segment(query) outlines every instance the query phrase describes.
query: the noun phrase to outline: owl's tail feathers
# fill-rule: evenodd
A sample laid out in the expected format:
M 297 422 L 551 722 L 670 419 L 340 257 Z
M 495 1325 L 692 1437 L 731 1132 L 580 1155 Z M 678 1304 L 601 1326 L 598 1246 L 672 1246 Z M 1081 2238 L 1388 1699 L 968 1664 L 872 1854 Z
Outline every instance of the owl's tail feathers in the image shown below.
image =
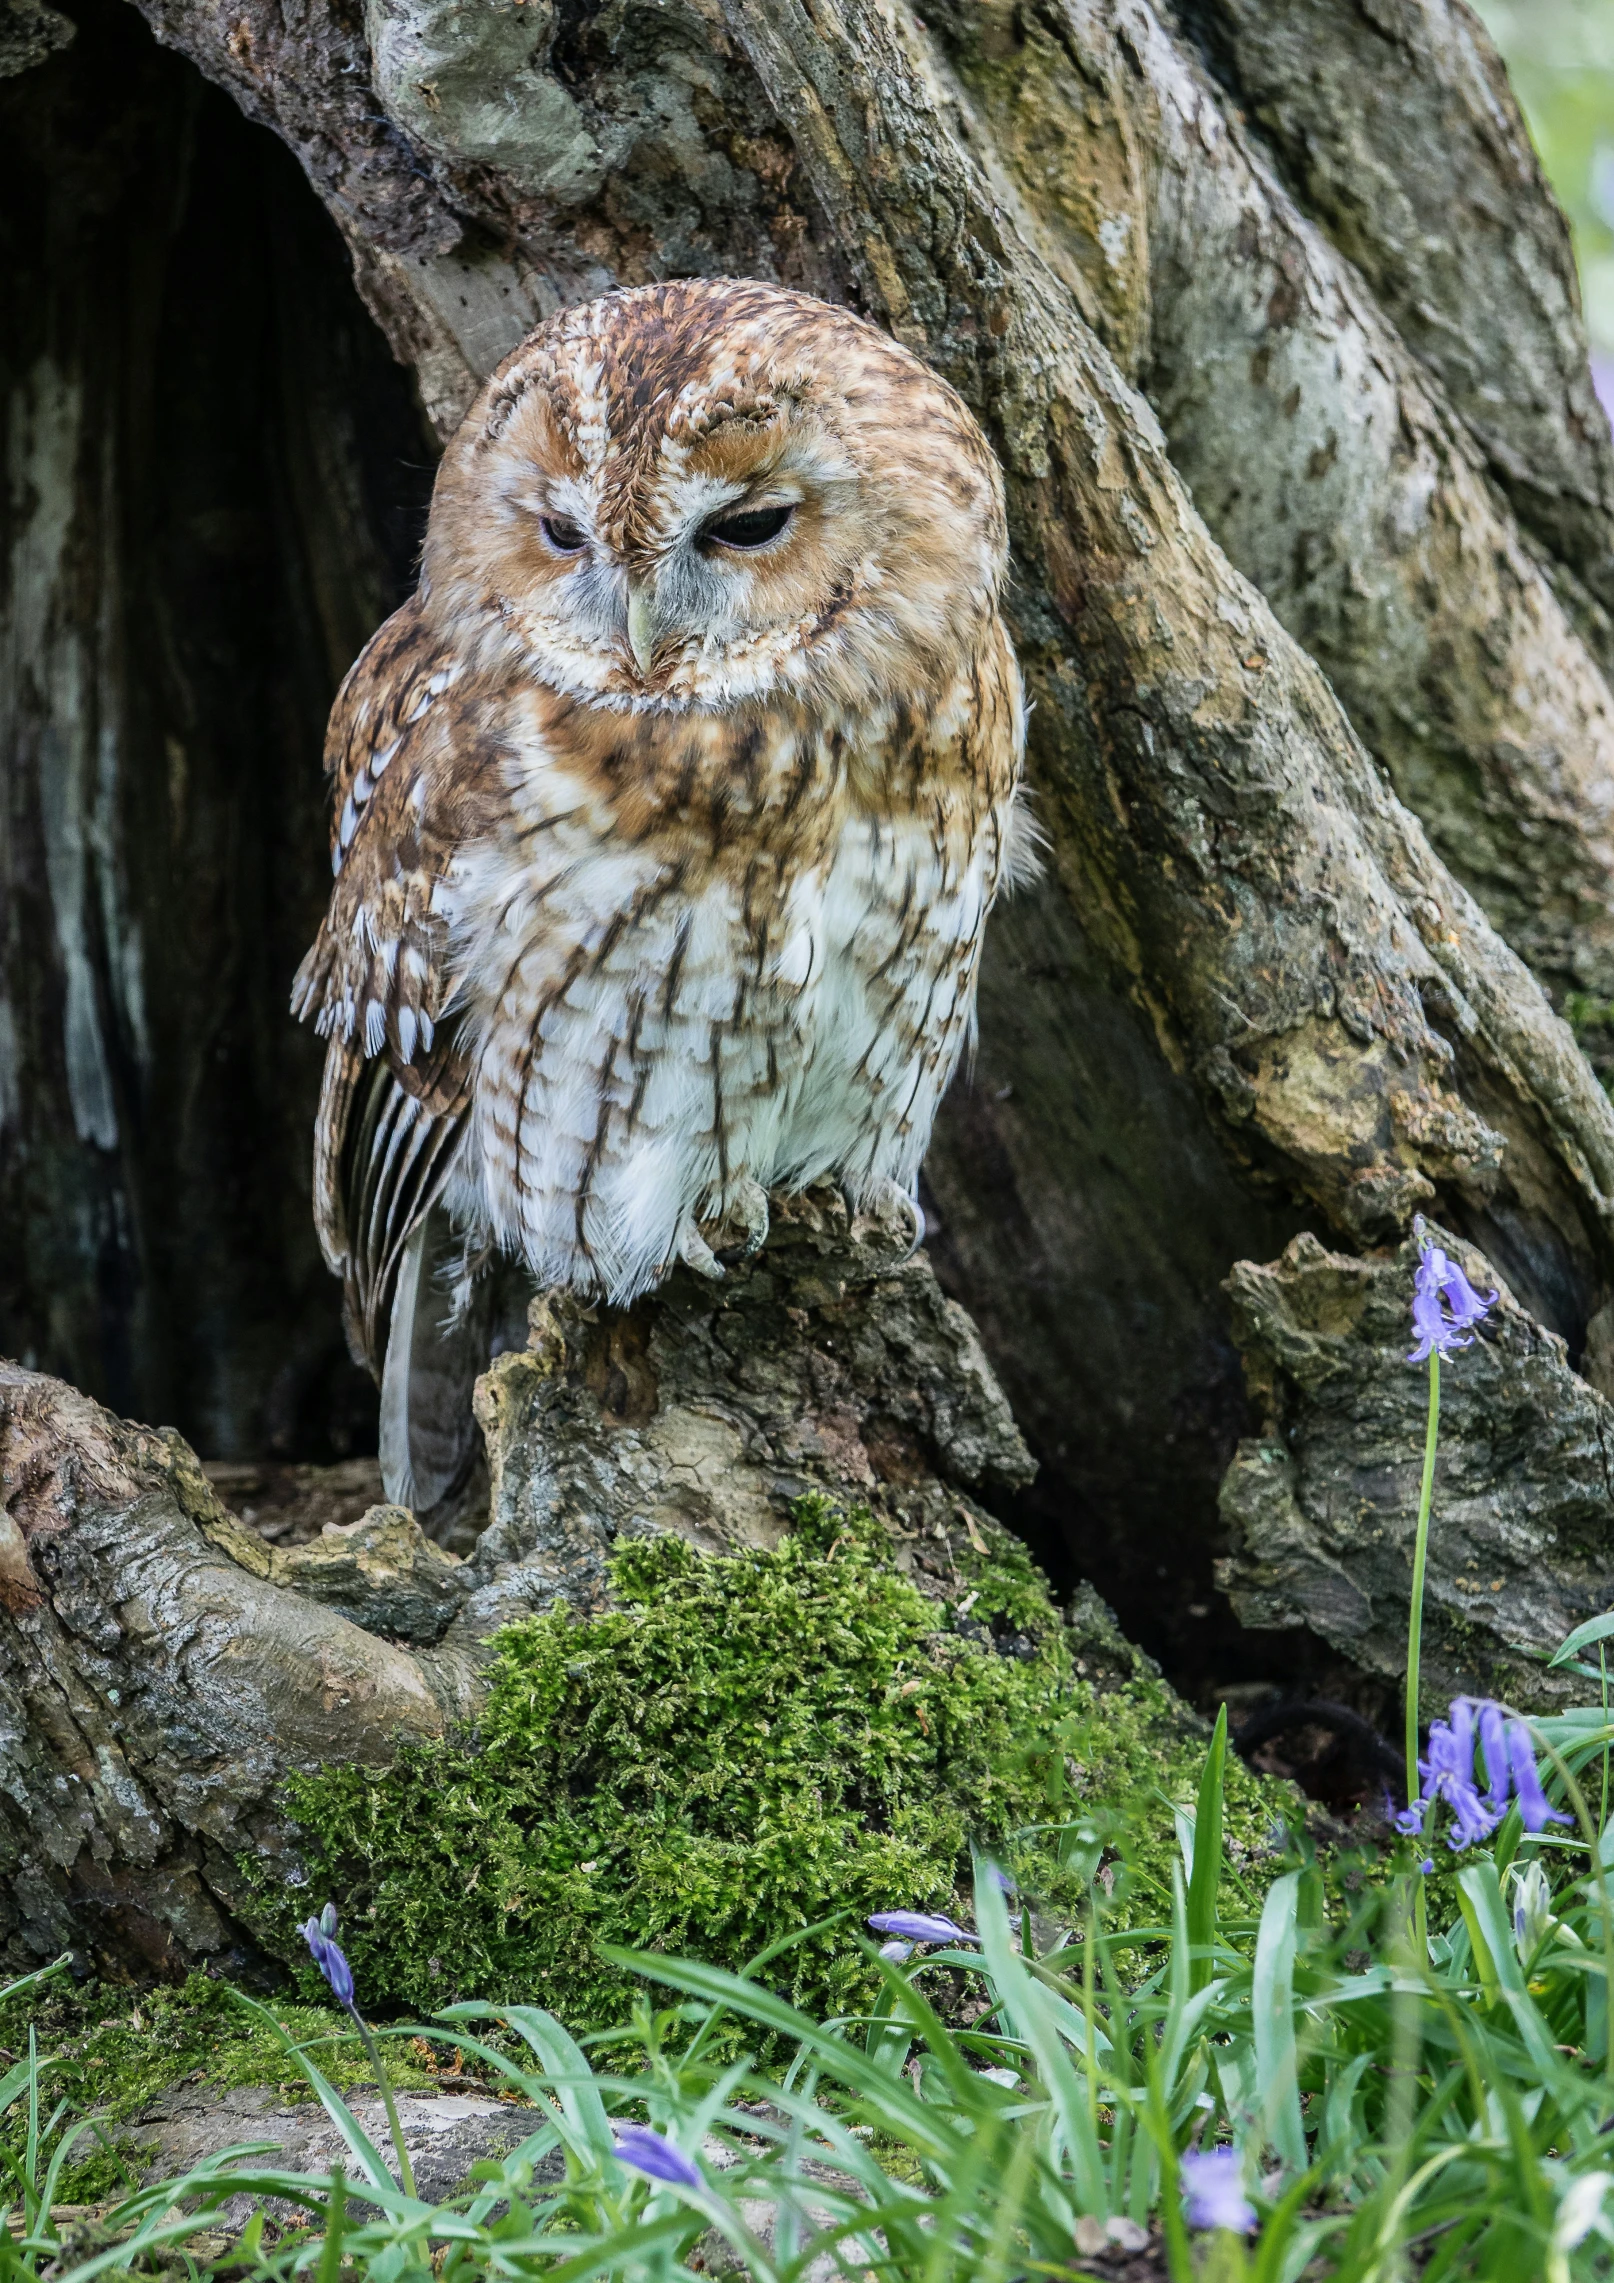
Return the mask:
M 405 1086 L 383 1057 L 366 1064 L 356 1048 L 333 1040 L 327 1059 L 326 1085 L 316 1132 L 315 1169 L 316 1218 L 328 1262 L 343 1275 L 348 1336 L 356 1356 L 380 1379 L 402 1258 L 412 1235 L 452 1177 L 467 1121 L 467 1105 L 459 1099 L 445 1107 Z
M 433 1203 L 417 1221 L 402 1247 L 397 1266 L 381 1384 L 380 1461 L 386 1498 L 411 1508 L 425 1525 L 465 1487 L 479 1454 L 480 1440 L 471 1405 L 475 1380 L 487 1367 L 493 1340 L 494 1277 L 465 1278 L 465 1243 L 444 1206 Z

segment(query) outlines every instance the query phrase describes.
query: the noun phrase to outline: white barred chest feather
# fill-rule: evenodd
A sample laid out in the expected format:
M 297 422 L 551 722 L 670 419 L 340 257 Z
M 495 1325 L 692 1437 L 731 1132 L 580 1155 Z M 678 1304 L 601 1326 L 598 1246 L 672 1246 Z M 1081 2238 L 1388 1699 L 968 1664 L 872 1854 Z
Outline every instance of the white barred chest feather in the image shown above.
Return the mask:
M 971 1035 L 981 931 L 1004 864 L 1013 788 L 968 799 L 956 784 L 898 812 L 872 815 L 847 799 L 843 769 L 819 755 L 820 786 L 782 859 L 766 851 L 766 806 L 758 849 L 701 854 L 660 833 L 626 842 L 606 805 L 547 755 L 533 769 L 543 813 L 506 847 L 493 840 L 462 851 L 440 893 L 475 1071 L 472 1111 L 448 1199 L 458 1217 L 526 1259 L 539 1285 L 567 1285 L 624 1303 L 665 1276 L 695 1224 L 722 1221 L 747 1182 L 766 1190 L 833 1178 L 864 1199 L 889 1180 L 912 1191 L 940 1100 Z

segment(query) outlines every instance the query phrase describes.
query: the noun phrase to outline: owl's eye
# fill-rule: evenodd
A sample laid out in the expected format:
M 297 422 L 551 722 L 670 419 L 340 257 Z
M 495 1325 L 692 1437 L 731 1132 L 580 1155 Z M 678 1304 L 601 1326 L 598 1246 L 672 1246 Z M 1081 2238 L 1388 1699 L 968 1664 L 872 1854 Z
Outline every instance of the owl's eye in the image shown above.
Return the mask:
M 541 529 L 548 544 L 561 554 L 573 554 L 582 550 L 586 544 L 586 535 L 580 526 L 570 519 L 557 516 L 543 516 L 541 520 Z
M 765 545 L 783 532 L 794 514 L 793 503 L 713 517 L 701 528 L 701 542 L 742 549 L 754 549 Z

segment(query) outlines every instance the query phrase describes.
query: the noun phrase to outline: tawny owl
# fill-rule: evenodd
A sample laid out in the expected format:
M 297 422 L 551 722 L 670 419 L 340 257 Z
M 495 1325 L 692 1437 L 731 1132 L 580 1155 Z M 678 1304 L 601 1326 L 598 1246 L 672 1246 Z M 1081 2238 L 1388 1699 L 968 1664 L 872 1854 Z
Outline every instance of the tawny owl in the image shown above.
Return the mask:
M 316 1213 L 327 1260 L 345 1278 L 351 1336 L 383 1381 L 383 1463 L 389 1494 L 432 1505 L 468 1447 L 468 1431 L 424 1361 L 468 1289 L 480 1258 L 519 1256 L 535 1281 L 626 1302 L 683 1262 L 720 1275 L 713 1242 L 759 1243 L 769 1187 L 838 1180 L 854 1201 L 915 1184 L 938 1104 L 971 1034 L 983 922 L 1016 852 L 1024 702 L 999 603 L 1006 553 L 1001 475 L 964 403 L 916 357 L 847 311 L 756 282 L 692 281 L 627 290 L 561 313 L 532 334 L 488 382 L 448 449 L 435 485 L 418 591 L 370 641 L 337 697 L 327 742 L 336 808 L 330 911 L 298 976 L 293 1006 L 330 1038 L 316 1143 Z

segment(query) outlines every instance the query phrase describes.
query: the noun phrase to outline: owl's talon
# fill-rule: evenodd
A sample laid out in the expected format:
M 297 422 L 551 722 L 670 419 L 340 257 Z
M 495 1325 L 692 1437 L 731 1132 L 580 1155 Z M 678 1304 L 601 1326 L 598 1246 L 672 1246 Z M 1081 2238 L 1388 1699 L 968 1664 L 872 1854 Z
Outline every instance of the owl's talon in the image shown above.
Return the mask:
M 721 1217 L 703 1224 L 703 1233 L 716 1254 L 727 1260 L 738 1263 L 749 1261 L 760 1251 L 769 1234 L 770 1218 L 767 1193 L 755 1179 L 744 1178 L 733 1186 Z
M 892 1266 L 900 1266 L 913 1257 L 923 1243 L 926 1231 L 925 1215 L 917 1197 L 902 1188 L 894 1179 L 884 1179 L 857 1204 L 848 1192 L 848 1206 L 854 1221 L 872 1222 L 890 1242 L 893 1254 Z
M 695 1273 L 711 1281 L 722 1281 L 727 1271 L 692 1220 L 686 1226 L 680 1238 L 677 1250 L 679 1259 Z

